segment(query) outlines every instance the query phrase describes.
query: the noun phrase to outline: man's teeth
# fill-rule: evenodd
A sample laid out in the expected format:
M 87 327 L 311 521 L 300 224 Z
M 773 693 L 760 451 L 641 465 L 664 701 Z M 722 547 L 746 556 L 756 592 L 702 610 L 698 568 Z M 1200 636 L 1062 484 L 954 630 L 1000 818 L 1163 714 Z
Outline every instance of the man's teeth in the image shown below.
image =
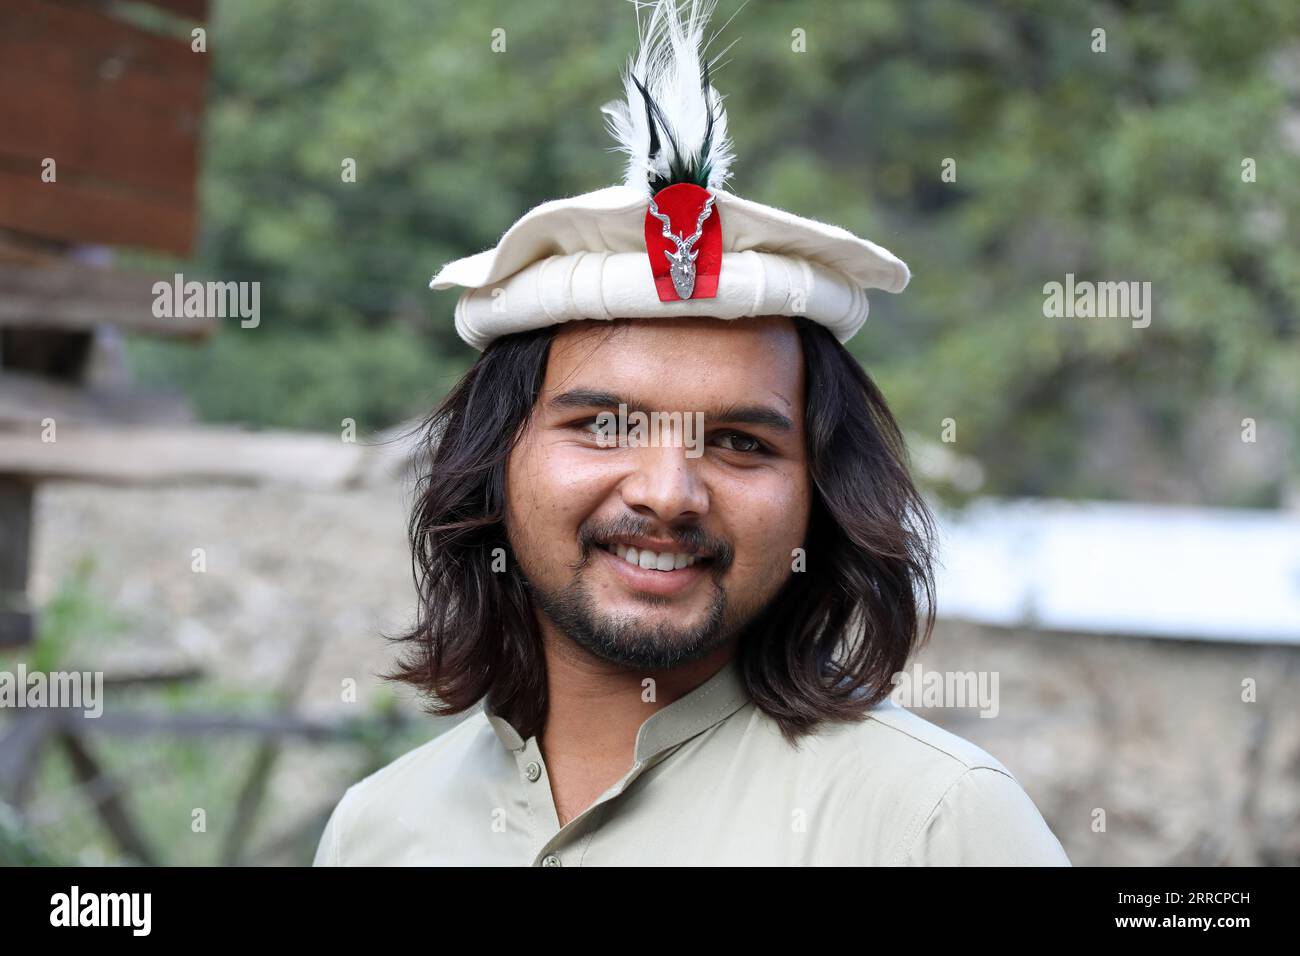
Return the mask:
M 629 563 L 645 569 L 655 569 L 661 571 L 668 571 L 685 568 L 696 563 L 697 557 L 688 554 L 667 552 L 659 553 L 615 543 L 609 547 L 617 555 Z

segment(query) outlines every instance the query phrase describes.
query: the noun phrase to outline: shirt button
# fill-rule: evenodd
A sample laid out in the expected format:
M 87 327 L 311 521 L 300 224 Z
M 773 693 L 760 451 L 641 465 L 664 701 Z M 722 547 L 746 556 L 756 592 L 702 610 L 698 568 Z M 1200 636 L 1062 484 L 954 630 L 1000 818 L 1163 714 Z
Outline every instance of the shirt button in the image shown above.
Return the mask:
M 536 782 L 539 778 L 541 774 L 541 770 L 540 765 L 536 762 L 529 762 L 525 768 L 526 775 L 529 781 Z
M 542 861 L 542 865 L 548 867 L 559 867 L 562 865 L 558 856 L 551 854 L 553 855 L 547 855 Z

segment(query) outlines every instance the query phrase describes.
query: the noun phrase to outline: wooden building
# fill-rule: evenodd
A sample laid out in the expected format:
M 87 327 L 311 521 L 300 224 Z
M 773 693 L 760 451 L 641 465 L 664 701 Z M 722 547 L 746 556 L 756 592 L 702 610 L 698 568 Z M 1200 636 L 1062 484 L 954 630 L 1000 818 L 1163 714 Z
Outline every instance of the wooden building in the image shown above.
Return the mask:
M 150 0 L 130 6 L 80 0 L 6 0 L 0 7 L 0 224 L 0 443 L 44 441 L 51 454 L 0 455 L 0 646 L 28 643 L 33 636 L 33 615 L 26 597 L 34 488 L 49 466 L 68 471 L 69 454 L 58 446 L 58 430 L 184 419 L 186 412 L 172 401 L 134 389 L 104 356 L 124 332 L 139 332 L 201 340 L 213 327 L 202 319 L 155 319 L 151 307 L 154 275 L 112 268 L 112 247 L 133 248 L 186 258 L 194 248 L 198 213 L 196 197 L 204 103 L 211 62 L 206 37 L 207 0 Z M 95 478 L 93 461 L 85 462 L 86 478 Z

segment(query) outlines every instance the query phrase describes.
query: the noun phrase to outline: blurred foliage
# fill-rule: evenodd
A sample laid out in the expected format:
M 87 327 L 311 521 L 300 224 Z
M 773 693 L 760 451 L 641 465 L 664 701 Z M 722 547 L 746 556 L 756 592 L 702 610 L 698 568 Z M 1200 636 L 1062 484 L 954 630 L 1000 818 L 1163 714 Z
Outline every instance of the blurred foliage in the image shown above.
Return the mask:
M 442 356 L 423 337 L 408 327 L 382 323 L 364 324 L 359 320 L 352 325 L 337 323 L 326 329 L 292 328 L 260 336 L 235 325 L 201 348 L 151 340 L 132 343 L 132 362 L 137 377 L 142 381 L 183 388 L 206 418 L 318 430 L 337 430 L 344 418 L 353 418 L 363 430 L 384 427 L 427 409 L 440 398 L 468 362 Z
M 17 811 L 0 799 L 0 867 L 17 866 L 47 866 L 68 865 L 65 861 L 48 852 Z
M 137 737 L 92 733 L 86 739 L 105 773 L 123 787 L 122 800 L 142 838 L 164 865 L 206 866 L 218 864 L 243 789 L 258 757 L 259 741 L 249 735 L 181 736 L 154 734 Z M 359 724 L 356 736 L 331 743 L 284 740 L 267 796 L 260 805 L 246 863 L 310 864 L 327 816 L 347 786 L 431 738 L 427 724 L 413 722 L 384 731 L 372 725 Z M 84 865 L 137 863 L 120 849 L 98 815 L 85 786 L 77 780 L 64 753 L 52 748 L 40 765 L 32 799 L 25 813 L 6 816 L 0 802 L 0 866 L 44 858 Z M 193 689 L 180 713 L 253 713 L 248 694 L 211 686 Z M 117 691 L 113 706 L 144 711 L 158 708 L 155 693 Z M 194 828 L 195 809 L 203 809 L 206 829 Z
M 13 647 L 0 650 L 0 664 L 8 668 L 21 659 L 30 671 L 50 672 L 78 666 L 77 656 L 87 648 L 120 635 L 126 625 L 125 619 L 93 585 L 96 561 L 93 555 L 81 554 L 70 570 L 61 577 L 51 598 L 40 610 L 36 619 L 36 639 L 30 647 Z
M 0 800 L 0 865 L 119 865 L 139 862 L 122 852 L 97 810 L 95 800 L 120 786 L 120 801 L 145 842 L 165 865 L 211 865 L 219 861 L 244 787 L 257 762 L 264 739 L 250 732 L 170 733 L 115 733 L 92 719 L 82 725 L 83 740 L 106 776 L 88 787 L 79 777 L 56 738 L 48 738 L 36 764 L 30 794 L 17 807 Z M 262 802 L 247 851 L 250 861 L 305 865 L 312 860 L 326 817 L 347 786 L 454 725 L 454 721 L 428 721 L 405 711 L 391 686 L 378 686 L 354 721 L 340 722 L 335 736 L 321 740 L 289 736 L 278 738 L 282 754 L 268 794 Z M 80 556 L 39 613 L 37 639 L 30 647 L 5 649 L 0 655 L 0 667 L 12 673 L 22 664 L 26 673 L 97 669 L 131 645 L 133 620 L 106 598 L 93 555 Z M 215 678 L 114 686 L 106 677 L 104 707 L 118 715 L 270 718 L 285 711 L 279 690 L 262 682 L 246 685 Z M 32 712 L 0 713 L 0 741 L 21 720 L 44 719 Z M 192 825 L 196 808 L 204 809 L 207 829 L 197 832 Z
M 914 270 L 904 296 L 874 295 L 872 320 L 852 344 L 912 434 L 937 441 L 945 417 L 958 421 L 958 452 L 981 461 L 993 493 L 1185 498 L 1261 505 L 1275 502 L 1300 453 L 1299 261 L 1293 239 L 1300 216 L 1300 6 L 1292 0 L 1175 3 L 916 0 L 749 0 L 711 50 L 738 39 L 717 72 L 738 154 L 732 191 L 844 227 L 895 250 Z M 359 4 L 352 1 L 226 0 L 215 5 L 213 78 L 204 150 L 201 267 L 220 277 L 262 281 L 262 326 L 247 331 L 231 323 L 202 354 L 169 345 L 135 349 L 147 379 L 184 384 L 207 417 L 331 429 L 346 415 L 371 428 L 425 410 L 474 355 L 453 335 L 454 292 L 429 293 L 428 278 L 443 262 L 487 248 L 534 203 L 611 184 L 622 175 L 597 109 L 620 92 L 618 72 L 636 40 L 631 6 L 611 0 L 526 4 L 501 1 Z M 1121 319 L 1045 319 L 1043 285 L 1069 273 L 1078 279 L 1151 281 L 1155 315 L 1146 330 Z M 1203 471 L 1218 441 L 1238 444 L 1242 418 L 1257 418 L 1272 450 L 1244 477 Z M 740 3 L 722 2 L 712 24 L 720 28 Z M 356 159 L 357 183 L 342 182 L 342 160 Z M 1257 162 L 1258 182 L 1242 182 L 1243 158 Z M 939 178 L 944 158 L 956 159 L 956 183 Z M 1106 29 L 1106 52 L 1092 52 L 1094 28 Z M 807 52 L 793 52 L 793 30 L 805 31 Z M 495 29 L 505 30 L 506 52 L 491 49 Z

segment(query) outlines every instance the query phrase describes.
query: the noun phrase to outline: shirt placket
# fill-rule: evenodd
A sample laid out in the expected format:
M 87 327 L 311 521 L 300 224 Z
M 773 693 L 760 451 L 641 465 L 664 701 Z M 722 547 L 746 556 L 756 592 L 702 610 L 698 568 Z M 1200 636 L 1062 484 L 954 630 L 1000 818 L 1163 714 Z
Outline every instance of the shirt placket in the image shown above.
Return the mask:
M 623 793 L 630 784 L 654 761 L 636 761 L 622 778 L 599 797 L 589 806 L 563 826 L 559 825 L 558 814 L 544 760 L 536 737 L 531 737 L 515 754 L 522 784 L 536 829 L 533 857 L 530 865 L 556 867 L 564 865 L 566 851 L 576 851 L 590 816 Z
M 531 865 L 536 866 L 579 865 L 604 820 L 591 815 L 608 813 L 610 806 L 644 773 L 677 752 L 686 741 L 720 723 L 744 705 L 748 698 L 734 658 L 703 685 L 649 717 L 638 730 L 632 765 L 622 778 L 561 828 L 549 777 L 536 735 L 524 740 L 507 721 L 489 710 L 489 719 L 499 739 L 514 756 L 528 814 L 526 823 L 530 833 Z

